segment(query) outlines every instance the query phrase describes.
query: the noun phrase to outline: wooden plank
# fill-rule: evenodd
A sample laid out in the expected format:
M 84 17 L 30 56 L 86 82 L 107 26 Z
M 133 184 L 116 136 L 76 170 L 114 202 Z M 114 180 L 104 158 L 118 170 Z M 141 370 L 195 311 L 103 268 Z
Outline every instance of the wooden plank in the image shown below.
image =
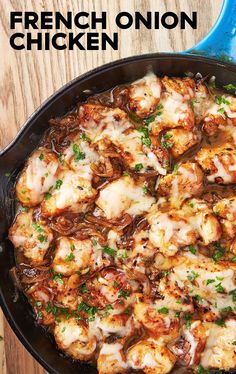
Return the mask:
M 223 0 L 128 0 L 43 0 L 39 1 L 33 0 L 0 0 L 0 21 L 2 26 L 0 36 L 2 50 L 0 62 L 0 80 L 1 84 L 0 99 L 1 124 L 0 129 L 0 148 L 6 146 L 13 138 L 26 119 L 41 103 L 61 86 L 75 77 L 95 67 L 122 57 L 151 52 L 172 51 L 178 52 L 189 48 L 202 38 L 210 30 L 218 15 Z M 140 31 L 133 29 L 119 31 L 119 51 L 114 51 L 110 49 L 102 52 L 94 51 L 58 51 L 54 50 L 44 51 L 15 51 L 9 47 L 9 11 L 28 11 L 33 10 L 38 12 L 43 11 L 59 11 L 65 14 L 69 9 L 75 13 L 81 10 L 88 11 L 94 10 L 98 12 L 107 10 L 109 22 L 108 32 L 112 33 L 117 31 L 114 20 L 115 15 L 121 11 L 128 11 L 133 14 L 137 10 L 144 14 L 148 11 L 157 11 L 164 12 L 168 10 L 173 12 L 186 11 L 198 11 L 198 30 L 193 30 L 189 27 L 185 30 L 176 29 L 172 30 L 147 30 L 143 27 Z M 41 374 L 45 372 L 26 351 L 10 329 L 6 321 L 4 322 L 0 313 L 0 335 L 5 337 L 0 343 L 0 374 Z M 20 25 L 16 30 L 21 32 Z

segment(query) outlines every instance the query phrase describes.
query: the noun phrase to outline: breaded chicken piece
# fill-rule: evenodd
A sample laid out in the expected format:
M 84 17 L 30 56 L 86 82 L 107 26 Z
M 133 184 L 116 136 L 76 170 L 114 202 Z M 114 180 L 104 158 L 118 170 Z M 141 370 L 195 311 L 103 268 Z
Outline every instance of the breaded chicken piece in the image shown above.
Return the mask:
M 81 134 L 79 134 L 72 138 L 71 137 L 71 142 L 70 146 L 65 149 L 63 153 L 65 162 L 68 164 L 71 169 L 75 171 L 78 176 L 84 179 L 91 180 L 93 175 L 91 165 L 96 164 L 100 159 L 99 155 L 90 144 L 88 141 L 81 140 Z
M 144 118 L 149 116 L 155 111 L 160 99 L 161 93 L 161 82 L 159 78 L 157 78 L 155 74 L 150 73 L 142 78 L 132 83 L 129 88 L 129 106 L 130 110 L 136 113 L 140 117 Z
M 105 309 L 99 317 L 96 317 L 94 324 L 96 328 L 100 329 L 104 337 L 108 337 L 112 334 L 116 334 L 116 336 L 121 337 L 126 337 L 126 338 L 132 333 L 134 333 L 134 323 L 133 318 L 132 316 L 131 318 L 127 311 L 127 313 L 117 314 L 117 311 L 113 309 L 113 307 L 109 305 L 109 308 Z M 89 324 L 92 325 L 92 322 Z
M 156 339 L 161 338 L 165 343 L 169 343 L 175 340 L 179 336 L 180 326 L 180 319 L 175 317 L 173 312 L 168 309 L 164 300 L 162 303 L 157 305 L 153 303 L 137 302 L 134 307 L 134 315 L 137 321 L 141 323 L 148 332 L 150 336 Z
M 29 259 L 31 264 L 38 265 L 44 261 L 44 257 L 53 239 L 53 235 L 51 229 L 44 223 L 40 221 L 36 221 L 33 217 L 33 208 L 28 211 L 19 213 L 9 231 L 9 238 L 12 242 L 14 246 L 17 250 L 22 251 L 25 257 Z
M 197 239 L 197 234 L 195 230 L 182 215 L 179 214 L 178 211 L 171 211 L 164 213 L 158 212 L 148 214 L 148 220 L 151 226 L 149 233 L 149 239 L 153 245 L 157 247 L 161 253 L 162 253 L 166 256 L 172 256 L 182 247 L 195 243 Z
M 97 142 L 103 138 L 114 139 L 118 139 L 126 130 L 130 128 L 134 128 L 134 126 L 130 120 L 126 112 L 118 108 L 112 108 L 100 105 L 94 104 L 82 104 L 79 108 L 79 115 L 80 127 L 85 133 L 88 138 L 90 138 L 93 143 Z
M 188 328 L 184 327 L 182 331 L 182 335 L 180 339 L 171 347 L 171 351 L 182 361 L 184 362 L 186 366 L 196 365 L 199 364 L 201 358 L 201 354 L 205 347 L 206 342 L 207 338 L 207 328 L 205 323 L 204 325 L 201 321 L 197 320 L 192 322 Z
M 236 222 L 235 224 L 236 216 L 236 197 L 231 197 L 233 198 L 225 198 L 221 200 L 214 205 L 213 209 L 215 213 L 220 219 L 223 230 L 223 234 L 227 237 L 232 238 L 236 235 Z
M 165 346 L 161 340 L 155 340 L 150 338 L 148 339 L 142 340 L 137 343 L 130 348 L 127 355 L 127 361 L 132 369 L 141 370 L 146 374 L 165 374 L 170 372 L 173 367 L 175 363 L 176 359 L 173 353 Z
M 38 205 L 43 199 L 45 193 L 51 189 L 56 181 L 60 170 L 59 161 L 56 155 L 52 152 L 45 148 L 41 147 L 34 152 L 28 159 L 24 168 L 16 184 L 16 196 L 21 203 L 26 206 L 31 207 Z
M 72 212 L 76 213 L 81 212 L 85 212 L 87 208 L 88 203 L 96 197 L 97 191 L 91 186 L 91 182 L 89 180 L 82 178 L 75 172 L 69 170 L 65 170 L 59 177 L 58 181 L 60 181 L 50 193 L 43 201 L 41 204 L 41 208 L 44 216 L 56 216 L 64 212 Z
M 96 201 L 96 205 L 103 211 L 107 219 L 112 219 L 121 216 L 125 212 L 131 215 L 141 214 L 148 211 L 155 200 L 153 197 L 146 195 L 142 185 L 137 184 L 130 176 L 124 176 L 108 184 L 100 191 L 100 195 Z
M 164 91 L 162 94 L 159 106 L 160 110 L 159 109 L 158 115 L 152 123 L 152 134 L 157 135 L 164 129 L 172 129 L 177 127 L 181 127 L 187 130 L 190 130 L 194 127 L 195 123 L 194 113 L 190 104 L 190 100 L 194 95 L 195 82 L 189 78 L 184 79 L 164 77 L 161 81 L 164 87 Z
M 212 321 L 219 317 L 224 310 L 225 307 L 231 307 L 233 312 L 234 305 L 232 292 L 234 291 L 236 286 L 235 279 L 236 265 L 226 262 L 216 263 L 210 258 L 202 256 L 201 257 L 195 256 L 184 256 L 178 256 L 179 265 L 174 266 L 172 272 L 166 277 L 169 288 L 170 286 L 174 291 L 176 285 L 181 288 L 185 288 L 187 294 L 191 295 L 199 305 L 210 312 L 204 317 L 208 320 Z
M 218 220 L 213 213 L 212 209 L 209 204 L 208 204 L 203 200 L 194 198 L 185 202 L 182 208 L 182 214 L 186 217 L 188 217 L 188 222 L 194 227 L 201 239 L 204 245 L 208 245 L 212 242 L 219 240 L 222 232 L 220 224 Z
M 176 158 L 182 155 L 188 150 L 200 141 L 200 135 L 195 131 L 190 131 L 180 127 L 179 128 L 175 128 L 167 131 L 164 135 L 163 137 L 163 141 L 166 142 L 168 148 L 169 145 L 170 151 L 171 153 L 174 158 Z
M 199 194 L 203 191 L 203 174 L 201 168 L 195 163 L 191 162 L 187 162 L 177 166 L 177 170 L 161 178 L 160 181 L 158 191 L 161 195 L 169 197 L 172 207 L 179 207 L 185 199 Z
M 197 162 L 199 163 L 203 170 L 206 176 L 208 181 L 214 183 L 227 184 L 236 182 L 236 149 L 229 143 L 223 144 L 225 145 L 215 147 L 207 148 L 203 148 L 197 153 L 196 158 Z
M 236 365 L 236 351 L 235 347 L 236 335 L 236 319 L 229 319 L 225 322 L 225 326 L 218 326 L 213 323 L 206 323 L 207 331 L 207 340 L 205 348 L 201 355 L 201 359 L 200 364 L 206 369 L 218 369 L 228 371 L 231 369 L 235 369 Z
M 116 374 L 124 373 L 128 372 L 128 367 L 123 350 L 123 349 L 122 339 L 121 341 L 116 342 L 108 344 L 109 343 L 103 343 L 100 351 L 99 354 L 97 362 L 97 366 L 99 374 L 109 374 L 118 373 Z
M 60 349 L 64 351 L 75 359 L 80 360 L 89 360 L 93 358 L 95 353 L 96 345 L 96 337 L 89 332 L 87 327 L 75 318 L 71 317 L 72 318 L 67 319 L 60 317 L 59 321 L 56 321 L 54 331 L 54 336 L 57 344 Z
M 90 239 L 80 240 L 66 237 L 62 237 L 57 240 L 56 245 L 56 249 L 54 258 L 52 264 L 53 269 L 57 272 L 66 275 L 70 275 L 78 271 L 88 271 L 89 269 L 94 270 L 96 267 L 101 266 L 106 262 L 103 261 L 102 254 L 103 254 L 101 250 L 96 249 Z M 95 260 L 96 255 L 96 262 Z

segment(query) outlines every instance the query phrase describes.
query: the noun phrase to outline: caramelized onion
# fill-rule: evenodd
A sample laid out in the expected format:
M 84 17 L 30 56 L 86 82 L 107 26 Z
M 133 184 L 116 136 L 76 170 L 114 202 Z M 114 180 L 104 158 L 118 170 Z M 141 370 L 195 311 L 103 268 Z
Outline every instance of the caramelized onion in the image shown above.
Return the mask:
M 143 294 L 144 292 L 145 296 L 149 296 L 151 293 L 151 283 L 148 277 L 145 273 L 140 272 L 136 270 L 132 270 L 130 269 L 126 266 L 124 266 L 126 276 L 130 279 L 135 280 L 142 284 L 143 286 Z
M 129 214 L 125 213 L 122 217 L 118 219 L 108 220 L 105 219 L 100 217 L 96 217 L 92 215 L 90 215 L 86 216 L 86 220 L 95 224 L 106 227 L 110 229 L 114 228 L 114 226 L 116 230 L 121 231 L 132 222 L 132 218 Z

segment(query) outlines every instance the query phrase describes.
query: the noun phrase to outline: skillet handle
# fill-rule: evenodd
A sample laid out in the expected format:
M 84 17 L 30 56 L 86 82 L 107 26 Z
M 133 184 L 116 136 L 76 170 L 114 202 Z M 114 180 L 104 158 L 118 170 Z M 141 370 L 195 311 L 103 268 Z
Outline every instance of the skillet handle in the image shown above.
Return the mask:
M 219 60 L 236 64 L 236 0 L 224 0 L 221 12 L 216 22 L 213 27 L 204 39 L 197 44 L 184 52 L 188 53 L 195 54 L 208 57 Z

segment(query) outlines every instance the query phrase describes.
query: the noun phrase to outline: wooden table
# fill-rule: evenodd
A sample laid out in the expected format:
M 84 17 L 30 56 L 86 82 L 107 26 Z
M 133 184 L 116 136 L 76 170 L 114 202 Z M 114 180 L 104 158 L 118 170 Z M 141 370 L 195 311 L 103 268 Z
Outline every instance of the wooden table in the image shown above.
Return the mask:
M 0 37 L 1 43 L 0 76 L 1 87 L 0 94 L 0 110 L 1 114 L 0 137 L 0 148 L 6 146 L 14 137 L 22 125 L 32 112 L 49 96 L 60 87 L 75 77 L 95 67 L 122 57 L 151 52 L 170 51 L 182 51 L 192 46 L 204 36 L 215 22 L 223 0 L 89 0 L 0 0 L 0 15 L 2 26 Z M 9 11 L 59 11 L 63 13 L 69 10 L 75 13 L 82 10 L 87 11 L 107 11 L 109 18 L 109 32 L 117 32 L 113 16 L 122 11 L 132 12 L 139 11 L 144 14 L 148 11 L 171 11 L 175 12 L 184 11 L 189 12 L 198 11 L 198 30 L 192 30 L 189 26 L 185 31 L 178 28 L 170 31 L 165 29 L 157 30 L 139 30 L 131 29 L 119 31 L 119 51 L 114 51 L 110 49 L 102 52 L 94 51 L 67 50 L 61 51 L 52 50 L 48 51 L 15 51 L 9 45 Z M 4 317 L 0 313 L 0 334 L 3 338 L 0 342 L 0 374 L 41 374 L 46 373 L 41 367 L 29 354 L 15 336 L 8 325 Z M 18 27 L 19 33 L 22 29 Z

